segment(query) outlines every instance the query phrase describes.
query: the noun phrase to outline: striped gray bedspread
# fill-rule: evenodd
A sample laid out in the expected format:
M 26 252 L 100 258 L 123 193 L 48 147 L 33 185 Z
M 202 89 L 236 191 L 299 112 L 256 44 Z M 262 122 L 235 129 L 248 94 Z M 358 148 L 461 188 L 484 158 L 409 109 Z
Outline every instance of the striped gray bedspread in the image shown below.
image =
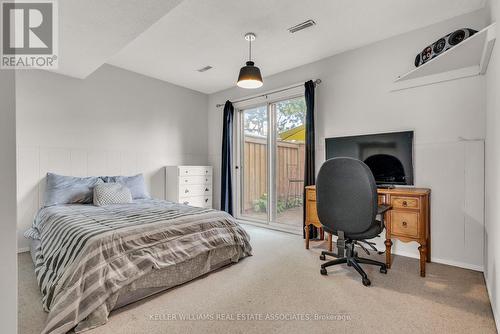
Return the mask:
M 103 307 L 108 314 L 113 306 L 107 304 L 110 296 L 116 295 L 120 288 L 124 287 L 154 270 L 159 270 L 183 262 L 203 253 L 223 247 L 236 246 L 242 250 L 232 261 L 237 262 L 239 258 L 252 254 L 248 234 L 235 222 L 234 218 L 227 213 L 210 209 L 196 208 L 159 200 L 141 200 L 130 204 L 99 207 L 88 205 L 61 205 L 44 208 L 39 211 L 34 223 L 32 232 L 39 235 L 42 244 L 36 255 L 35 272 L 42 295 L 43 308 L 49 313 L 44 333 L 65 333 Z

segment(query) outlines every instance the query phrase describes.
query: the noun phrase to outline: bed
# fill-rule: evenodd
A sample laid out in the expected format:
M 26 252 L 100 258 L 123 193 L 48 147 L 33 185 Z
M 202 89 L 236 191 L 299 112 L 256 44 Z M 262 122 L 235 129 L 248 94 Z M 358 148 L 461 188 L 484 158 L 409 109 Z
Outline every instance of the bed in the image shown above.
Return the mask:
M 35 265 L 35 272 L 42 296 L 42 304 L 48 315 L 46 326 L 42 333 L 65 333 L 72 329 L 77 333 L 105 324 L 112 310 L 183 283 L 251 255 L 251 248 L 248 234 L 237 224 L 232 216 L 224 212 L 210 209 L 192 207 L 160 200 L 143 199 L 127 204 L 117 204 L 100 207 L 89 204 L 68 204 L 45 207 L 38 212 L 32 227 L 25 235 L 32 239 L 31 250 Z

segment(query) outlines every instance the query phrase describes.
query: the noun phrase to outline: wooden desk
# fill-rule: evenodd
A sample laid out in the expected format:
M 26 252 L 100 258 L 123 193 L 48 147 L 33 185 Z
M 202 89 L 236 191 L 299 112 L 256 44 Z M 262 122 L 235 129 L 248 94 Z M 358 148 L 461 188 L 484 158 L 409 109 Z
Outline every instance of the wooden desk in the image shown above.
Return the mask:
M 425 266 L 426 262 L 430 262 L 431 253 L 430 226 L 430 189 L 424 188 L 395 188 L 393 189 L 378 189 L 378 200 L 379 204 L 387 204 L 392 206 L 391 210 L 387 212 L 385 217 L 386 239 L 384 243 L 386 247 L 386 264 L 389 269 L 391 265 L 391 248 L 393 244 L 392 239 L 397 239 L 404 242 L 417 241 L 420 245 L 418 248 L 420 255 L 420 276 L 425 277 Z M 306 249 L 309 249 L 309 236 L 307 232 L 310 225 L 321 227 L 317 213 L 316 204 L 316 193 L 315 186 L 306 186 L 306 220 L 305 224 L 306 234 Z M 332 248 L 332 237 L 330 234 L 328 237 L 330 252 Z

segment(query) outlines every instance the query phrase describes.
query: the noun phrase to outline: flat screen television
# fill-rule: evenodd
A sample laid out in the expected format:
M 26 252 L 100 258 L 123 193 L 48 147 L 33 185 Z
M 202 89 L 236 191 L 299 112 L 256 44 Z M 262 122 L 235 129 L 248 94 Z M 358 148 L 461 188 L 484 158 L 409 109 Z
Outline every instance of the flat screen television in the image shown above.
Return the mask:
M 414 131 L 406 131 L 400 132 L 329 138 L 325 139 L 326 160 L 337 157 L 349 157 L 358 159 L 366 163 L 371 170 L 378 185 L 414 185 L 413 166 L 413 145 Z

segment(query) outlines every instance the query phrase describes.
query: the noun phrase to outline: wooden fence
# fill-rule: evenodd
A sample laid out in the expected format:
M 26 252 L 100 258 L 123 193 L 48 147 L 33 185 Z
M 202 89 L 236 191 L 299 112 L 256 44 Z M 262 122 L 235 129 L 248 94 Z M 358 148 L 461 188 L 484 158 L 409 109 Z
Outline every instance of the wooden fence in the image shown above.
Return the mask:
M 255 201 L 268 192 L 267 187 L 267 165 L 267 144 L 266 139 L 258 137 L 249 136 L 245 136 L 244 151 L 244 184 L 243 188 L 244 198 L 244 207 L 245 213 L 253 209 Z M 304 144 L 290 142 L 278 141 L 277 146 L 276 165 L 276 183 L 278 198 L 280 200 L 286 200 L 287 196 L 290 198 L 296 196 L 302 197 L 303 182 L 288 182 L 291 180 L 303 180 L 304 170 Z

